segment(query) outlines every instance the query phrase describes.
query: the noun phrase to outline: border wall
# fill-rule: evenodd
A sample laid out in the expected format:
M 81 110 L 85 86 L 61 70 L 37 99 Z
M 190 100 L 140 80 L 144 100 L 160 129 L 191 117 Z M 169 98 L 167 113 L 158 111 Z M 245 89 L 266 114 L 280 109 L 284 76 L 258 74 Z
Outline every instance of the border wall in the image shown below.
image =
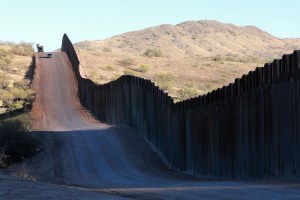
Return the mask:
M 82 78 L 79 71 L 79 61 L 73 46 L 67 35 L 64 35 L 61 50 L 66 53 L 73 67 L 78 83 L 78 94 L 82 105 L 89 110 L 101 121 L 112 124 L 130 127 L 156 147 L 169 163 L 172 169 L 178 171 L 201 177 L 211 177 L 225 179 L 266 178 L 275 179 L 300 179 L 300 100 L 299 96 L 300 90 L 299 80 L 300 74 L 300 51 L 295 51 L 291 54 L 283 55 L 282 59 L 273 61 L 235 80 L 235 82 L 202 96 L 175 103 L 173 99 L 148 80 L 141 78 L 127 75 L 109 83 L 101 85 L 96 84 L 90 80 Z

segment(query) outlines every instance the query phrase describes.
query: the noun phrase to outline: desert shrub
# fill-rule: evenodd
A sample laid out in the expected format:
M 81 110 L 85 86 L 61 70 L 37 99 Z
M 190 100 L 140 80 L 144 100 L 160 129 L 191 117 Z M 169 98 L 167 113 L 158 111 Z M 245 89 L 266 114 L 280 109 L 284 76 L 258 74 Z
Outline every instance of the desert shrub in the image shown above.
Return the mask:
M 222 57 L 221 59 L 221 55 L 218 54 L 212 57 L 212 61 L 221 61 Z
M 29 158 L 39 151 L 40 147 L 40 144 L 37 138 L 34 137 L 27 132 L 24 122 L 17 120 L 8 120 L 0 123 L 0 167 L 3 168 L 8 166 L 15 162 L 21 161 L 25 158 Z
M 116 74 L 110 79 L 113 81 L 118 79 L 123 75 Z
M 20 89 L 25 90 L 29 88 L 30 81 L 26 79 L 22 79 L 24 80 L 17 81 L 13 83 L 14 88 L 16 88 Z
M 123 60 L 118 61 L 120 65 L 127 67 L 130 66 L 135 65 L 136 62 L 135 59 L 131 58 L 124 58 L 126 59 L 121 59 Z
M 174 79 L 174 75 L 170 73 L 159 73 L 155 74 L 155 80 L 158 81 L 173 81 Z
M 170 73 L 159 73 L 155 74 L 154 80 L 158 85 L 161 89 L 166 90 L 170 90 L 172 89 L 172 85 L 174 80 L 174 76 Z
M 210 91 L 213 90 L 215 84 L 213 82 L 209 81 L 208 81 L 204 83 L 204 88 L 206 91 Z
M 106 46 L 102 48 L 102 51 L 105 52 L 112 52 L 112 48 L 107 46 Z
M 251 56 L 247 56 L 242 58 L 238 61 L 245 63 L 259 63 L 262 61 L 257 57 Z
M 111 65 L 106 65 L 105 68 L 106 70 L 111 71 L 116 71 L 117 69 L 115 66 Z
M 123 71 L 124 75 L 129 75 L 136 76 L 137 75 L 136 72 L 132 71 L 134 70 L 127 69 Z
M 159 82 L 159 87 L 163 90 L 167 90 L 168 91 L 172 89 L 173 85 L 171 82 L 161 82 L 160 84 Z
M 23 108 L 25 103 L 25 101 L 23 100 L 14 100 L 16 101 L 12 101 L 11 105 L 10 103 L 9 106 L 8 110 L 11 111 L 17 110 Z
M 99 77 L 98 70 L 97 69 L 93 69 L 90 73 L 89 78 L 94 81 L 96 81 Z
M 146 64 L 140 64 L 139 69 L 138 67 L 137 71 L 144 73 L 150 70 L 151 66 L 150 68 L 150 65 Z
M 14 97 L 14 99 L 30 99 L 33 94 L 31 90 L 27 89 L 12 88 L 10 91 L 10 92 Z
M 14 96 L 10 93 L 7 91 L 1 91 L 1 94 L 0 99 L 3 103 L 5 106 L 13 102 Z
M 5 75 L 9 72 L 11 68 L 10 65 L 12 61 L 12 56 L 5 56 L 1 57 L 0 55 L 0 72 Z
M 178 91 L 178 94 L 181 99 L 182 100 L 191 98 L 199 95 L 198 91 L 194 88 L 193 87 L 191 84 L 186 84 L 182 89 L 181 87 Z
M 0 76 L 0 89 L 7 89 L 8 85 L 9 87 L 10 82 L 7 78 L 7 76 L 1 75 Z
M 155 57 L 162 57 L 163 55 L 162 51 L 159 49 L 147 49 L 144 53 L 143 55 L 150 58 Z
M 6 57 L 10 56 L 9 52 L 6 50 L 2 48 L 0 48 L 0 59 L 4 57 Z
M 32 56 L 34 54 L 34 50 L 32 46 L 32 44 L 23 42 L 22 43 L 16 44 L 11 45 L 10 53 L 11 52 L 13 54 L 23 56 Z
M 29 89 L 25 89 L 25 90 L 17 88 L 13 88 L 8 91 L 4 90 L 5 91 L 1 91 L 0 99 L 4 105 L 1 105 L 9 111 L 13 111 L 18 109 L 25 108 L 25 109 L 30 108 L 34 98 L 34 93 Z

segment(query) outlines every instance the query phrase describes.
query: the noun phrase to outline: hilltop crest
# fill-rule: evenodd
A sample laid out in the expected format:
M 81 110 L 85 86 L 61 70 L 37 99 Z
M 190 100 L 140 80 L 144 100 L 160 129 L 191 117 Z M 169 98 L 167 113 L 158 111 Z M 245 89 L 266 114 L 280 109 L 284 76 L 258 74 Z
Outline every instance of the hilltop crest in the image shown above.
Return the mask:
M 237 78 L 263 64 L 274 59 L 278 58 L 283 54 L 291 53 L 294 49 L 300 49 L 300 39 L 291 38 L 285 39 L 278 38 L 254 26 L 239 26 L 220 22 L 212 20 L 202 20 L 200 21 L 188 21 L 175 25 L 165 24 L 136 31 L 121 34 L 107 39 L 94 41 L 86 41 L 75 44 L 86 76 L 99 83 L 104 83 L 113 80 L 121 75 L 130 73 L 139 76 L 150 79 L 157 82 L 157 73 L 168 73 L 174 76 L 174 83 L 165 90 L 175 97 L 184 96 L 177 93 L 186 87 L 191 87 L 197 91 L 193 94 L 202 94 L 233 81 Z M 158 52 L 159 56 L 149 58 L 144 54 L 149 50 Z M 139 65 L 149 65 L 151 69 L 146 72 L 140 72 Z M 126 66 L 122 65 L 122 61 L 127 60 L 133 61 Z M 113 70 L 107 70 L 108 65 L 113 66 Z

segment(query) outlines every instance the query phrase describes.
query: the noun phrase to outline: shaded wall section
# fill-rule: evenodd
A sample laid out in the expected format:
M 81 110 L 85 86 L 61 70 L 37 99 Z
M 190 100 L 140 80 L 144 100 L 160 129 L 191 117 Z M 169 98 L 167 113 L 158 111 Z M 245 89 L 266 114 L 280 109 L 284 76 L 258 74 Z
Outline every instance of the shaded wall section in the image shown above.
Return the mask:
M 157 148 L 169 163 L 172 169 L 201 177 L 230 178 L 238 179 L 249 178 L 264 178 L 287 179 L 300 178 L 300 101 L 299 97 L 300 89 L 299 85 L 300 69 L 300 51 L 296 51 L 292 54 L 285 55 L 280 59 L 248 73 L 241 78 L 237 78 L 235 82 L 202 96 L 173 104 L 173 99 L 148 80 L 132 76 L 123 76 L 116 80 L 103 85 L 98 85 L 90 80 L 82 78 L 79 72 L 79 61 L 73 46 L 68 37 L 64 34 L 62 44 L 62 50 L 67 54 L 75 72 L 78 83 L 78 94 L 82 105 L 92 112 L 99 120 L 107 123 L 131 127 Z

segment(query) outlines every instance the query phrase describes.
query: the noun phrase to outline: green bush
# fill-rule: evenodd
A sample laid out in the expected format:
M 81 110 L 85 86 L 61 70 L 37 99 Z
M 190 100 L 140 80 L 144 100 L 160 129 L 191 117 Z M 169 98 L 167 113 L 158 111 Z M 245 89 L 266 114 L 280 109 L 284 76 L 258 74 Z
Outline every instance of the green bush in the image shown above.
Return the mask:
M 98 70 L 96 69 L 92 69 L 92 71 L 90 73 L 89 78 L 94 81 L 98 81 L 97 80 L 99 77 Z
M 1 91 L 0 100 L 2 100 L 4 104 L 8 104 L 8 103 L 13 101 L 14 97 L 12 94 L 7 91 Z
M 134 70 L 127 69 L 123 71 L 125 75 L 128 75 L 137 76 L 136 72 L 132 71 Z
M 159 49 L 147 49 L 144 53 L 143 55 L 150 58 L 155 57 L 162 57 L 163 55 L 162 51 Z
M 159 82 L 163 81 L 162 82 L 168 81 L 169 82 L 174 80 L 174 75 L 170 73 L 156 73 L 155 76 L 155 80 Z
M 150 70 L 151 66 L 150 68 L 150 65 L 146 64 L 140 64 L 139 68 L 136 70 L 142 73 L 144 73 Z
M 21 162 L 24 158 L 28 158 L 32 156 L 40 150 L 40 144 L 37 138 L 34 137 L 27 132 L 23 122 L 19 120 L 8 120 L 0 123 L 0 167 L 3 168 L 8 166 L 15 162 Z
M 11 111 L 17 110 L 23 108 L 25 103 L 25 101 L 23 100 L 15 100 L 17 101 L 12 101 L 12 102 L 9 106 L 8 110 Z
M 178 90 L 179 98 L 180 96 L 181 100 L 187 99 L 198 96 L 199 95 L 197 90 L 190 86 L 187 85 L 182 88 Z
M 14 97 L 14 99 L 26 99 L 31 98 L 29 97 L 33 94 L 32 93 L 31 91 L 26 89 L 27 90 L 16 88 L 12 88 L 10 91 L 10 92 Z
M 25 89 L 25 90 L 17 88 L 13 88 L 8 91 L 2 90 L 0 94 L 0 99 L 3 103 L 3 107 L 7 109 L 8 111 L 12 111 L 23 108 L 30 108 L 34 98 L 34 93 L 29 89 Z
M 122 75 L 117 74 L 115 75 L 110 79 L 113 81 L 119 79 Z
M 170 90 L 172 89 L 172 85 L 174 80 L 174 76 L 170 73 L 159 73 L 155 74 L 154 80 L 158 85 L 161 89 L 166 90 Z
M 114 66 L 112 65 L 109 65 L 105 66 L 106 70 L 111 71 L 115 71 L 118 69 Z
M 135 59 L 131 58 L 124 58 L 126 59 L 121 59 L 123 60 L 118 61 L 120 65 L 127 67 L 130 66 L 135 65 L 136 62 Z

